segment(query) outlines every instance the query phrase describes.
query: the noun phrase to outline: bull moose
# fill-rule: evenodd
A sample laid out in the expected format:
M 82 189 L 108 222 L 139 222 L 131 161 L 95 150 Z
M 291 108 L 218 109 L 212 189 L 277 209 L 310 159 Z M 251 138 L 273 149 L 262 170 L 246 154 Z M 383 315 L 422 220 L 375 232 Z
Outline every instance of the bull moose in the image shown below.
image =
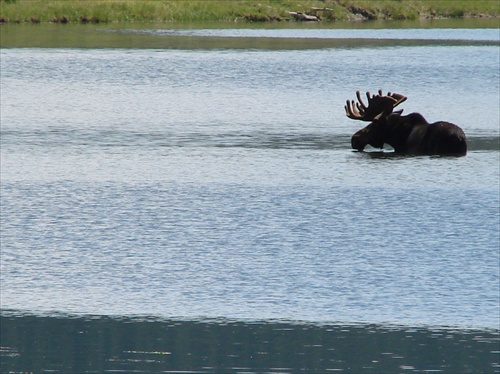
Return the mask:
M 370 124 L 354 134 L 351 139 L 352 148 L 362 152 L 367 144 L 377 148 L 383 148 L 383 144 L 388 144 L 394 148 L 395 153 L 418 155 L 454 155 L 461 156 L 466 155 L 467 151 L 466 137 L 462 129 L 455 124 L 441 121 L 429 124 L 421 114 L 413 113 L 403 116 L 403 110 L 393 111 L 394 108 L 406 100 L 405 96 L 395 93 L 384 95 L 380 89 L 377 95 L 372 95 L 367 91 L 368 106 L 363 102 L 360 92 L 356 92 L 358 102 L 347 100 L 345 107 L 347 117 L 355 120 L 370 121 Z

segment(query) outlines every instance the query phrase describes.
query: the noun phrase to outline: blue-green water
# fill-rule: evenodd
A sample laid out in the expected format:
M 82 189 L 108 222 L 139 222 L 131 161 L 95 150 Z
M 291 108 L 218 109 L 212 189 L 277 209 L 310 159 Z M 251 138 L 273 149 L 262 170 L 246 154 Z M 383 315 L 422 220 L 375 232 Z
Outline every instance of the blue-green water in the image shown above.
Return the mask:
M 98 316 L 87 317 L 10 315 L 4 313 L 2 319 L 2 346 L 1 354 L 2 372 L 82 372 L 201 373 L 292 373 L 303 372 L 316 373 L 339 372 L 362 373 L 417 373 L 421 372 L 476 373 L 499 372 L 498 332 L 447 328 L 415 328 L 404 326 L 352 325 L 322 325 L 272 320 L 246 322 L 220 319 L 191 321 L 144 318 L 113 318 Z
M 498 30 L 422 31 L 418 41 L 406 31 L 342 30 L 338 40 L 331 30 L 160 30 L 104 30 L 97 31 L 106 40 L 146 41 L 155 45 L 153 49 L 10 48 L 1 50 L 1 243 L 2 371 L 85 371 L 292 372 L 305 371 L 396 372 L 407 371 L 482 372 L 499 371 L 498 322 L 500 318 L 499 271 L 499 65 Z M 380 89 L 406 94 L 405 112 L 420 111 L 429 121 L 446 120 L 460 125 L 468 135 L 469 152 L 466 157 L 403 157 L 371 150 L 361 153 L 350 150 L 350 136 L 363 125 L 346 118 L 342 106 L 358 90 Z

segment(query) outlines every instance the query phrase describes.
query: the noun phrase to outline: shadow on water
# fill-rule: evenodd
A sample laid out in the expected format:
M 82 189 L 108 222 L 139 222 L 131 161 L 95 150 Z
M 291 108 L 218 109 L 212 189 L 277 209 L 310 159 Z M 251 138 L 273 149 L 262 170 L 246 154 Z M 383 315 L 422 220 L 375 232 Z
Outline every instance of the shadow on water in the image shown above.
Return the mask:
M 496 37 L 492 40 L 445 39 L 437 40 L 420 39 L 415 37 L 378 39 L 371 34 L 345 38 L 346 37 L 328 36 L 310 38 L 298 37 L 292 31 L 295 27 L 300 31 L 316 31 L 322 28 L 295 24 L 291 27 L 273 24 L 273 28 L 283 31 L 285 36 L 257 25 L 261 32 L 254 36 L 255 27 L 248 24 L 224 24 L 216 23 L 218 30 L 213 30 L 214 24 L 173 24 L 166 27 L 165 24 L 126 24 L 126 26 L 113 24 L 88 25 L 32 24 L 2 25 L 0 44 L 2 48 L 121 48 L 148 49 L 201 49 L 205 50 L 218 49 L 302 50 L 330 48 L 343 48 L 413 46 L 431 46 L 440 45 L 453 46 L 486 45 L 497 46 L 498 42 Z M 397 29 L 401 27 L 415 27 L 424 29 L 430 27 L 489 27 L 496 28 L 497 24 L 494 20 L 482 19 L 473 23 L 461 22 L 429 23 L 424 24 L 418 23 L 403 24 L 395 22 L 371 23 L 364 26 L 357 23 L 340 23 L 335 27 L 343 27 L 350 30 L 366 27 Z
M 395 160 L 402 159 L 410 157 L 419 157 L 442 158 L 451 158 L 464 157 L 464 155 L 457 154 L 445 155 L 411 155 L 396 153 L 392 150 L 378 151 L 380 150 L 372 151 L 359 151 L 353 150 L 353 152 L 358 154 L 363 157 L 367 157 L 371 159 L 380 160 L 384 160 L 388 159 Z
M 117 149 L 121 147 L 130 149 L 130 147 L 154 149 L 159 148 L 196 147 L 270 149 L 313 149 L 317 150 L 340 149 L 351 149 L 351 134 L 335 134 L 307 132 L 293 133 L 257 131 L 244 131 L 210 133 L 202 132 L 169 132 L 165 130 L 159 131 L 142 132 L 119 129 L 62 129 L 36 130 L 29 129 L 3 130 L 2 135 L 2 147 L 23 145 L 31 147 L 53 148 L 62 147 L 92 147 L 104 149 L 109 148 Z M 495 135 L 483 136 L 472 135 L 467 137 L 468 151 L 500 151 L 500 137 Z M 366 154 L 374 158 L 396 157 L 389 150 L 381 151 L 368 147 Z
M 325 325 L 279 321 L 262 321 L 248 322 L 225 320 L 204 320 L 192 321 L 140 318 L 91 316 L 81 317 L 56 315 L 46 316 L 26 315 L 5 311 L 1 318 L 1 347 L 0 356 L 2 372 L 53 372 L 74 373 L 97 372 L 172 372 L 201 373 L 276 372 L 283 373 L 304 371 L 318 373 L 333 371 L 357 373 L 379 373 L 432 371 L 454 373 L 493 372 L 500 369 L 499 331 L 456 330 L 452 328 L 415 328 L 398 326 L 358 325 Z

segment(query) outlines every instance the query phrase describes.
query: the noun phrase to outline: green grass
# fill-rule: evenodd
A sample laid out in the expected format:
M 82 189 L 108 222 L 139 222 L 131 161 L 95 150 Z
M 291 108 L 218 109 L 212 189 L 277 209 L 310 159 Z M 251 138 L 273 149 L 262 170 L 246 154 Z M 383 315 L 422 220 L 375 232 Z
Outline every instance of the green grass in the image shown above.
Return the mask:
M 500 1 L 496 0 L 382 0 L 378 1 L 364 0 L 354 1 L 340 1 L 343 3 L 349 3 L 355 6 L 369 11 L 373 14 L 375 19 L 415 19 L 423 17 L 434 17 L 451 18 L 474 17 L 484 16 L 497 17 L 500 15 Z
M 475 17 L 479 16 L 500 17 L 500 0 L 494 0 L 128 0 L 53 0 L 0 0 L 0 22 L 28 22 L 95 23 L 102 22 L 166 22 L 233 21 L 247 22 L 252 21 L 281 21 L 290 20 L 289 11 L 317 14 L 324 21 L 372 19 L 416 19 L 424 17 Z M 328 8 L 329 10 L 315 11 L 311 8 Z

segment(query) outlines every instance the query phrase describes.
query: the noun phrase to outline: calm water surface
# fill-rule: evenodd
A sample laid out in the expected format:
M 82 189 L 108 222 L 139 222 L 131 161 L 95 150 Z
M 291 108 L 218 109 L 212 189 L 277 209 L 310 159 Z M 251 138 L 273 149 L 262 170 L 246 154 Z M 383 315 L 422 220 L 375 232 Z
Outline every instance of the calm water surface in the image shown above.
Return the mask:
M 498 371 L 500 206 L 499 185 L 499 51 L 498 29 L 423 30 L 413 37 L 405 30 L 340 30 L 341 44 L 333 44 L 333 30 L 156 30 L 100 30 L 106 38 L 155 41 L 154 49 L 7 48 L 1 50 L 1 289 L 2 327 L 3 365 L 17 371 L 176 370 L 223 372 L 222 361 L 233 371 L 353 371 Z M 406 94 L 405 112 L 420 111 L 429 121 L 446 120 L 459 124 L 469 137 L 469 154 L 465 157 L 400 157 L 386 151 L 352 152 L 349 137 L 364 124 L 346 119 L 342 105 L 358 91 L 382 89 Z M 194 348 L 173 352 L 169 338 L 156 348 L 145 343 L 151 324 L 101 316 L 149 316 L 162 332 L 181 325 L 183 339 L 191 342 L 194 336 L 220 337 L 239 336 L 231 344 L 239 345 L 251 335 L 260 342 L 271 341 L 275 351 L 287 338 L 275 331 L 316 331 L 314 337 L 295 341 L 283 358 L 259 362 L 233 360 L 267 351 L 256 346 L 220 361 L 216 353 L 183 361 L 178 358 Z M 135 345 L 115 346 L 116 353 L 100 356 L 107 366 L 83 367 L 81 361 L 52 366 L 40 358 L 55 354 L 54 345 L 27 354 L 22 341 L 30 338 L 32 324 L 52 327 L 39 333 L 49 339 L 95 345 L 99 335 L 87 335 L 84 341 L 77 340 L 78 331 L 110 331 L 108 338 L 122 336 L 127 326 L 136 326 Z M 341 339 L 356 340 L 361 330 L 363 341 L 377 335 L 378 357 L 361 355 L 356 364 L 342 363 L 350 353 L 328 356 Z M 447 366 L 438 363 L 458 350 L 468 357 L 480 357 L 479 362 L 456 359 Z M 379 346 L 393 341 L 392 350 L 401 349 L 401 340 L 413 348 L 398 353 L 381 351 Z M 52 336 L 61 322 L 70 324 L 68 336 Z M 310 356 L 297 347 L 319 346 L 320 356 Z M 308 356 L 317 366 L 287 358 Z M 417 335 L 440 343 L 434 346 L 413 338 Z M 140 354 L 142 366 L 128 366 Z M 382 357 L 390 358 L 388 366 L 377 366 Z M 150 367 L 146 355 L 161 363 Z M 426 354 L 417 349 L 423 344 L 430 347 Z M 430 359 L 432 350 L 442 352 Z

